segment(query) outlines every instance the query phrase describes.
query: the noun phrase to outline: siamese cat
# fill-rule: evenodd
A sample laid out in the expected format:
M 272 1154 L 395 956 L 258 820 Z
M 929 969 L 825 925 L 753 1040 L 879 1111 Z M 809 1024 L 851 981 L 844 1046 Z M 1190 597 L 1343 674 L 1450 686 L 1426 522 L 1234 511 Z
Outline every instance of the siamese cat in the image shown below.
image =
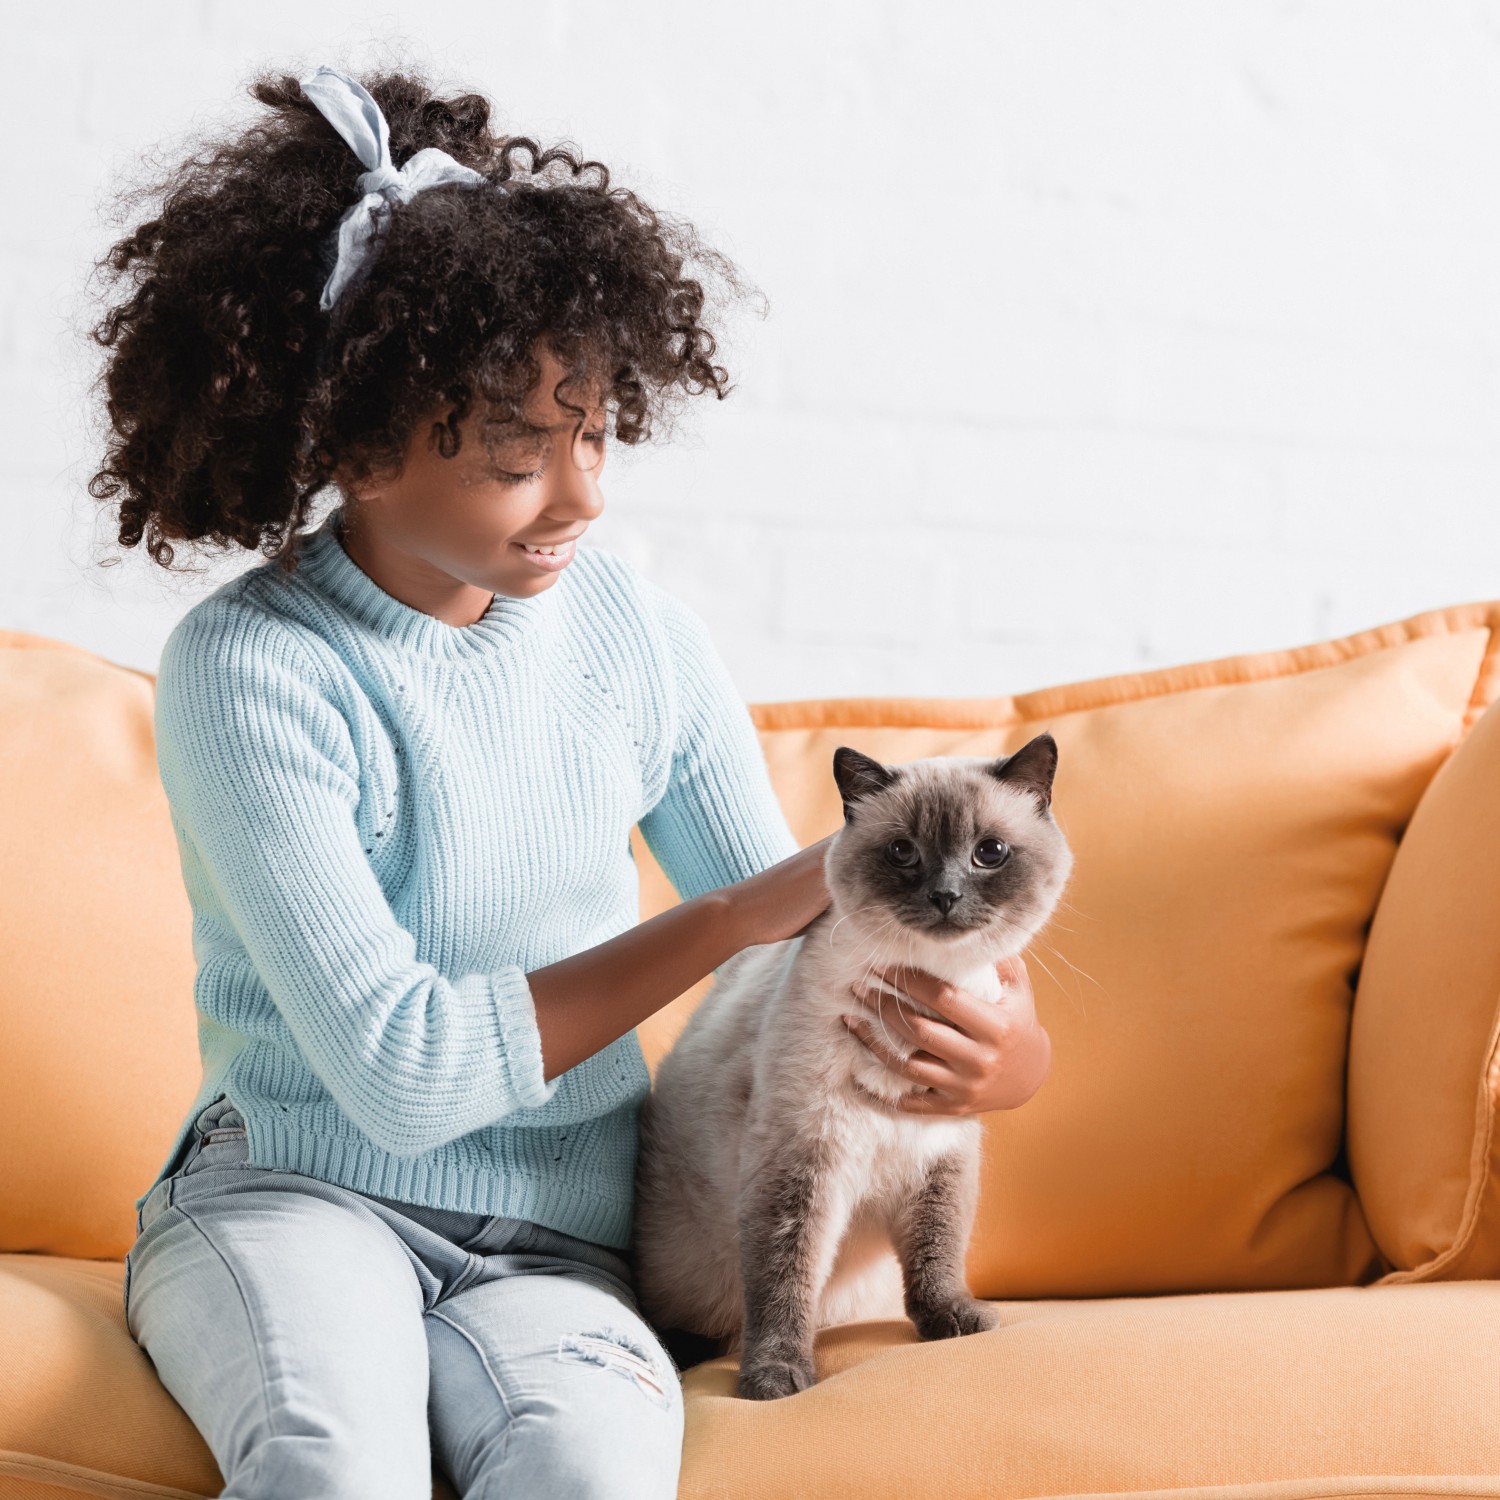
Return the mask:
M 897 963 L 927 971 L 991 1002 L 1002 996 L 996 963 L 1020 952 L 1048 920 L 1071 873 L 1072 855 L 1050 809 L 1058 747 L 1043 733 L 1009 757 L 942 756 L 889 765 L 844 745 L 832 757 L 846 822 L 830 842 L 824 868 L 832 904 L 795 937 L 744 949 L 716 970 L 714 983 L 660 1067 L 642 1109 L 632 1247 L 639 1307 L 656 1328 L 740 1352 L 739 1395 L 772 1400 L 813 1384 L 813 1335 L 820 1326 L 863 1318 L 909 1315 L 923 1339 L 955 1337 L 999 1326 L 995 1308 L 969 1294 L 963 1261 L 977 1203 L 981 1125 L 975 1116 L 926 1116 L 895 1111 L 894 1099 L 925 1088 L 891 1073 L 839 1020 L 861 1010 L 849 987 L 858 982 L 895 996 L 873 971 Z M 916 1048 L 888 1029 L 884 1041 L 904 1059 Z

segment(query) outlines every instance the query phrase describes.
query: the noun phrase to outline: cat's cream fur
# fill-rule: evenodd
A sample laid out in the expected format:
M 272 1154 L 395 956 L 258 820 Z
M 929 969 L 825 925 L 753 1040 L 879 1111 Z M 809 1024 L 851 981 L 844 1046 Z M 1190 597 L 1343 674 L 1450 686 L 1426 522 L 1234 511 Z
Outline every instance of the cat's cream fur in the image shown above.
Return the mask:
M 741 1394 L 762 1397 L 786 1394 L 811 1382 L 811 1333 L 831 1323 L 911 1314 L 925 1338 L 994 1327 L 994 1308 L 969 1297 L 961 1264 L 977 1197 L 980 1126 L 978 1118 L 900 1114 L 879 1104 L 918 1087 L 887 1070 L 841 1023 L 840 1015 L 864 1013 L 849 988 L 859 981 L 890 992 L 873 971 L 896 962 L 925 970 L 987 1001 L 1001 997 L 996 963 L 1021 951 L 1048 918 L 1069 876 L 1072 855 L 1049 810 L 1056 744 L 1042 735 L 1010 758 L 934 757 L 889 767 L 842 746 L 834 755 L 847 821 L 825 856 L 831 906 L 796 937 L 743 950 L 719 968 L 712 988 L 657 1071 L 653 1095 L 643 1108 L 633 1251 L 640 1308 L 657 1327 L 725 1337 L 741 1352 Z M 971 847 L 985 833 L 1010 845 L 1003 877 L 975 865 Z M 888 854 L 896 837 L 921 850 L 924 871 L 897 871 Z M 888 1030 L 885 1043 L 903 1058 L 915 1049 Z M 939 919 L 930 897 L 956 901 Z

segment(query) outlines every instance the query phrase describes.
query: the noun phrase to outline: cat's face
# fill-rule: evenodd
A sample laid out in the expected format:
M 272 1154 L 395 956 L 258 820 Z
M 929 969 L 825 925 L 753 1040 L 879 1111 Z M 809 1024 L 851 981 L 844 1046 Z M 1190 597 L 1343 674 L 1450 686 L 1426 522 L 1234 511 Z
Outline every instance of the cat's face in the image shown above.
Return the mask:
M 1051 813 L 1051 791 L 1057 760 L 1056 741 L 1043 733 L 1009 757 L 937 756 L 888 766 L 846 745 L 834 750 L 833 769 L 844 805 L 845 823 L 830 848 L 825 872 L 837 906 L 873 940 L 895 946 L 916 936 L 939 943 L 965 943 L 1002 957 L 1020 951 L 1050 916 L 1071 872 L 1072 854 Z

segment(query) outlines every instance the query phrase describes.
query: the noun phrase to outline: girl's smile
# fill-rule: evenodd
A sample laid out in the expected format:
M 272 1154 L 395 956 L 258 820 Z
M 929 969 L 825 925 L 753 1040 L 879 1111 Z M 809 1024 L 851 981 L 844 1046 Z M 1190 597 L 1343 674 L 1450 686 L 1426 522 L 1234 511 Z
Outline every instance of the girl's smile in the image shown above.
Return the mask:
M 570 538 L 546 551 L 533 550 L 530 545 L 517 541 L 511 543 L 529 563 L 545 571 L 557 572 L 565 568 L 575 555 L 576 549 L 576 538 Z

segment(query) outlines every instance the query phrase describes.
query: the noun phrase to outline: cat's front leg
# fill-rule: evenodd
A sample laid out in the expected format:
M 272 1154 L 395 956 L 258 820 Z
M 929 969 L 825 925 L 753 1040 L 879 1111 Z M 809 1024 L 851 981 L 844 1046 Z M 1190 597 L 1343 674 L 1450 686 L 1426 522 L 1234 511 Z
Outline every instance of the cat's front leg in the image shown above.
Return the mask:
M 785 1152 L 750 1175 L 740 1199 L 739 1229 L 744 1315 L 738 1394 L 749 1399 L 775 1399 L 807 1388 L 815 1382 L 813 1343 L 815 1312 L 821 1290 L 830 1272 L 842 1224 L 834 1222 L 841 1208 L 828 1174 L 817 1159 Z
M 922 1340 L 956 1337 L 999 1327 L 1000 1320 L 996 1308 L 971 1296 L 966 1280 L 965 1253 L 978 1201 L 978 1139 L 973 1144 L 934 1158 L 915 1192 L 899 1207 L 892 1225 L 892 1236 L 903 1270 L 906 1309 Z

